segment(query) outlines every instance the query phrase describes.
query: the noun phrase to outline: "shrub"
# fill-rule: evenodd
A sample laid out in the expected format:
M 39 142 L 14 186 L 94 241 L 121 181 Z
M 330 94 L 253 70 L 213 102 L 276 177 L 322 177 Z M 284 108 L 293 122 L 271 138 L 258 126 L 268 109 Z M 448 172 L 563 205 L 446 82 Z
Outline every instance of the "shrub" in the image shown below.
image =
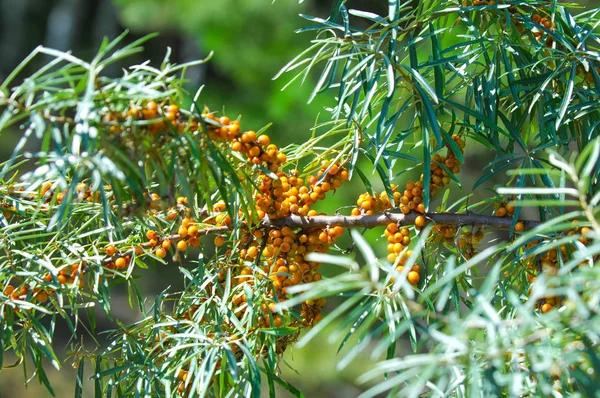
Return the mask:
M 105 42 L 92 61 L 39 46 L 0 87 L 0 131 L 18 129 L 23 137 L 0 173 L 1 236 L 0 308 L 2 350 L 16 355 L 51 392 L 43 362 L 61 363 L 54 350 L 55 324 L 66 321 L 75 341 L 83 333 L 80 316 L 85 311 L 93 321 L 95 305 L 114 318 L 110 297 L 114 285 L 127 283 L 130 304 L 143 310 L 143 318 L 131 325 L 119 324 L 106 348 L 72 347 L 79 369 L 75 395 L 82 396 L 84 364 L 90 363 L 96 396 L 258 396 L 264 388 L 274 395 L 276 383 L 299 397 L 302 393 L 280 377 L 278 366 L 285 349 L 294 344 L 304 345 L 330 325 L 342 351 L 338 368 L 342 370 L 366 351 L 378 363 L 358 380 L 366 386 L 363 396 L 459 396 L 596 395 L 600 368 L 598 343 L 599 259 L 600 143 L 597 133 L 600 85 L 596 10 L 573 15 L 556 2 L 430 1 L 401 3 L 390 0 L 387 16 L 348 9 L 336 1 L 328 18 L 306 17 L 312 24 L 301 31 L 317 32 L 311 46 L 282 69 L 281 75 L 296 73 L 288 80 L 304 79 L 320 66 L 312 98 L 325 90 L 338 93 L 329 115 L 308 141 L 280 149 L 264 130 L 247 130 L 239 119 L 216 113 L 200 105 L 201 90 L 190 96 L 183 88 L 183 72 L 194 64 L 174 65 L 167 56 L 161 66 L 133 65 L 117 78 L 102 75 L 107 66 L 137 51 L 145 39 L 119 49 L 121 38 Z M 149 308 L 135 281 L 160 262 L 178 268 L 185 285 L 182 291 L 163 291 Z M 332 215 L 315 210 L 351 179 L 361 179 L 367 191 Z M 459 175 L 461 165 L 482 155 L 490 158 L 471 189 L 463 189 Z M 381 260 L 359 230 L 378 227 L 389 254 Z M 22 68 L 42 53 L 53 60 L 17 85 Z M 322 262 L 345 267 L 347 271 L 325 279 L 321 274 Z M 354 244 L 347 249 L 335 243 L 348 230 Z M 329 297 L 339 297 L 329 311 L 321 312 Z M 401 353 L 399 342 L 409 343 L 412 354 Z M 411 182 L 404 174 L 412 169 L 417 173 Z

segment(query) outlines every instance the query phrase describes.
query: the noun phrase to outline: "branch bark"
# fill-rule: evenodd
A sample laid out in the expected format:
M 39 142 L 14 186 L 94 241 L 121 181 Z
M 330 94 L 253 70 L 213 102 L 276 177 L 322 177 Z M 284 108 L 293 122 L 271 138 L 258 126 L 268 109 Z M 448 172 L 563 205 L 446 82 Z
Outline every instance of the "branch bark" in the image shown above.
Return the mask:
M 489 227 L 500 230 L 509 230 L 513 222 L 512 218 L 507 218 L 483 215 L 471 214 L 433 213 L 422 214 L 414 212 L 408 214 L 384 212 L 372 215 L 348 216 L 339 215 L 331 216 L 316 216 L 308 217 L 293 215 L 272 220 L 266 218 L 262 221 L 261 226 L 266 227 L 280 227 L 287 226 L 291 228 L 319 228 L 335 226 L 341 226 L 345 228 L 370 228 L 386 225 L 390 223 L 396 223 L 399 225 L 413 225 L 417 216 L 423 216 L 429 221 L 437 225 L 450 226 L 459 226 L 480 225 Z M 526 230 L 531 229 L 541 224 L 539 221 L 527 220 L 520 220 L 524 225 Z

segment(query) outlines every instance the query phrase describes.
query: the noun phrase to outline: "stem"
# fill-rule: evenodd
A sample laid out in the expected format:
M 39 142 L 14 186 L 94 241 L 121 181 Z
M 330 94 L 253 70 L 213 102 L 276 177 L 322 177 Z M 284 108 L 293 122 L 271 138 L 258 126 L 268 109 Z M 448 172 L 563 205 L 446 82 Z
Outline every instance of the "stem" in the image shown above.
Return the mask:
M 424 214 L 413 212 L 408 214 L 384 212 L 372 215 L 348 216 L 339 215 L 333 216 L 314 216 L 310 217 L 293 215 L 276 219 L 264 218 L 259 226 L 263 228 L 279 228 L 284 227 L 308 229 L 313 228 L 322 228 L 336 226 L 341 226 L 345 228 L 372 228 L 393 223 L 401 225 L 413 225 L 417 216 L 423 216 L 428 220 L 438 225 L 449 226 L 468 226 L 481 225 L 500 230 L 509 230 L 513 222 L 511 218 L 504 218 L 492 216 L 469 214 L 437 213 L 430 213 Z M 218 226 L 200 230 L 196 236 L 200 236 L 218 233 L 224 233 L 231 230 L 233 226 Z M 114 261 L 118 258 L 134 254 L 135 248 L 128 250 L 103 259 L 101 263 L 106 264 Z M 541 221 L 527 220 L 521 220 L 525 226 L 525 230 L 531 229 L 541 224 Z M 176 241 L 184 238 L 177 234 L 161 238 Z M 151 248 L 149 242 L 138 245 L 143 248 Z
M 419 216 L 423 216 L 428 220 L 438 225 L 451 226 L 482 225 L 494 228 L 500 230 L 509 230 L 513 222 L 512 218 L 504 218 L 492 216 L 469 214 L 437 213 L 433 213 L 421 214 L 416 212 L 412 212 L 408 214 L 384 212 L 372 215 L 348 216 L 337 215 L 335 216 L 318 216 L 306 217 L 294 215 L 272 220 L 266 218 L 262 221 L 261 226 L 266 227 L 280 227 L 287 226 L 293 228 L 319 228 L 335 226 L 341 226 L 347 228 L 370 228 L 386 225 L 390 223 L 396 223 L 400 225 L 411 225 L 415 223 L 415 219 Z M 541 221 L 525 220 L 521 220 L 524 224 L 526 230 L 531 229 L 541 224 Z

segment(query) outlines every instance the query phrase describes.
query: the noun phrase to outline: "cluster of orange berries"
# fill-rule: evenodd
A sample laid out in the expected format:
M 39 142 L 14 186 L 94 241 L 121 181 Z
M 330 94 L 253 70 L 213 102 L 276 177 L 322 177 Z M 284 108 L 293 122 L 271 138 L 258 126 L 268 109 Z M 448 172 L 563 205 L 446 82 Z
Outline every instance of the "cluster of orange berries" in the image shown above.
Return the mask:
M 431 176 L 429 182 L 430 196 L 433 197 L 437 193 L 437 189 L 442 188 L 449 184 L 451 180 L 449 173 L 455 174 L 460 172 L 460 162 L 448 144 L 446 157 L 436 153 L 430 163 Z M 397 205 L 403 214 L 408 214 L 413 211 L 424 214 L 426 210 L 424 206 L 424 189 L 423 174 L 417 182 L 407 181 L 403 192 L 395 185 L 391 185 L 393 202 Z M 407 248 L 411 241 L 409 228 L 400 228 L 396 223 L 389 223 L 386 228 L 384 234 L 388 241 L 388 254 L 387 259 L 394 264 L 398 258 L 403 259 Z M 392 208 L 392 201 L 386 191 L 380 193 L 374 192 L 371 196 L 368 192 L 360 195 L 356 202 L 357 206 L 350 211 L 352 216 L 367 215 L 372 215 Z M 425 226 L 426 222 L 425 216 L 419 214 L 415 219 L 415 227 L 418 231 Z M 459 135 L 455 134 L 451 138 L 462 152 L 465 146 L 465 142 Z M 418 272 L 411 269 L 409 281 L 415 285 L 419 282 Z M 444 231 L 444 236 L 453 237 L 455 229 L 451 227 Z M 437 227 L 441 229 L 446 227 Z
M 483 239 L 485 235 L 483 229 L 479 229 L 478 231 L 474 233 L 470 230 L 465 230 L 462 228 L 458 236 L 457 241 L 457 246 L 463 255 L 466 259 L 470 259 L 475 253 L 475 248 Z
M 431 174 L 429 183 L 430 195 L 432 197 L 436 195 L 437 189 L 442 188 L 449 184 L 451 180 L 449 172 L 455 174 L 460 172 L 460 162 L 456 157 L 449 145 L 445 157 L 439 154 L 434 155 L 430 163 Z M 399 207 L 403 214 L 407 214 L 413 211 L 425 214 L 425 210 L 423 197 L 424 189 L 423 175 L 421 175 L 419 181 L 415 182 L 411 181 L 406 182 L 404 191 L 400 192 L 396 186 L 392 184 L 392 190 L 394 203 Z M 383 192 L 379 195 L 375 192 L 373 196 L 366 193 L 360 195 L 357 201 L 358 208 L 352 210 L 352 215 L 371 214 L 389 209 L 392 205 L 387 193 Z M 465 146 L 465 142 L 459 135 L 455 134 L 451 138 L 457 145 L 462 152 Z M 424 218 L 419 218 L 415 225 L 419 228 L 424 225 Z
M 555 29 L 555 24 L 548 18 L 535 13 L 531 15 L 531 20 L 536 23 L 541 25 L 545 28 L 551 30 Z M 541 42 L 543 36 L 545 32 L 539 29 L 532 30 L 533 35 L 538 42 Z M 553 43 L 553 39 L 551 35 L 546 35 L 545 44 L 546 47 L 551 47 Z
M 453 174 L 458 174 L 460 171 L 461 164 L 450 147 L 448 145 L 446 157 L 443 157 L 439 154 L 435 154 L 430 164 L 431 174 L 431 186 L 430 188 L 431 196 L 435 196 L 437 189 L 442 188 L 449 184 L 451 180 L 449 172 Z M 453 134 L 451 138 L 456 144 L 461 152 L 463 152 L 465 147 L 465 141 L 458 134 Z
M 286 172 L 281 170 L 281 165 L 288 159 L 270 140 L 266 134 L 258 135 L 253 131 L 240 132 L 239 124 L 224 116 L 218 119 L 210 113 L 205 117 L 218 121 L 221 127 L 211 127 L 208 134 L 211 138 L 228 142 L 233 151 L 246 154 L 247 161 L 254 165 L 261 165 L 271 173 L 267 173 L 259 169 L 258 177 L 260 184 L 254 198 L 258 220 L 268 219 L 273 220 L 291 215 L 310 216 L 318 215 L 317 211 L 310 208 L 317 202 L 325 198 L 327 193 L 337 189 L 349 178 L 348 171 L 339 162 L 322 161 L 317 174 L 304 179 L 299 177 L 297 169 Z M 259 320 L 262 326 L 270 325 L 278 327 L 286 323 L 285 314 L 274 314 L 269 309 L 276 305 L 274 300 L 283 301 L 286 297 L 286 287 L 320 280 L 319 263 L 306 261 L 305 255 L 312 252 L 327 252 L 330 246 L 344 232 L 340 226 L 333 226 L 325 228 L 293 229 L 289 227 L 275 228 L 263 228 L 259 227 L 244 234 L 240 240 L 239 263 L 235 277 L 237 284 L 254 283 L 255 278 L 262 278 L 264 274 L 271 282 L 272 289 L 265 295 L 264 302 L 261 306 L 266 315 Z M 314 303 L 303 305 L 301 316 L 305 325 L 311 325 L 320 319 L 320 310 L 325 301 L 321 300 Z M 233 300 L 239 311 L 247 307 L 246 295 L 241 291 Z M 258 274 L 244 262 L 257 262 L 261 267 L 262 274 Z M 215 246 L 222 246 L 225 240 L 222 236 L 216 236 Z M 213 211 L 221 212 L 225 210 L 225 203 L 220 203 L 218 207 L 214 206 Z M 214 219 L 218 224 L 227 220 L 221 217 Z M 222 270 L 220 279 L 224 279 L 225 274 Z
M 168 131 L 172 128 L 181 133 L 187 127 L 194 131 L 196 130 L 198 125 L 195 121 L 188 124 L 180 121 L 182 114 L 179 107 L 166 101 L 161 105 L 154 101 L 148 101 L 142 106 L 136 105 L 132 105 L 127 109 L 122 112 L 117 112 L 107 109 L 103 109 L 103 122 L 109 125 L 109 131 L 117 134 L 121 134 L 125 132 L 132 132 L 133 121 L 144 121 L 136 125 L 139 129 L 147 130 L 152 135 L 158 135 Z
M 400 253 L 389 253 L 394 256 L 394 262 L 397 261 L 397 265 L 395 267 L 396 272 L 401 273 L 404 271 L 405 265 L 408 259 L 412 254 L 412 250 L 405 250 Z M 420 275 L 421 267 L 415 263 L 411 268 L 406 277 L 409 283 L 414 286 L 417 286 L 420 280 Z M 394 277 L 391 277 L 389 281 L 394 282 Z M 388 260 L 390 260 L 390 255 L 388 255 Z
M 438 242 L 446 241 L 448 243 L 453 243 L 455 239 L 457 230 L 455 226 L 450 226 L 434 225 L 433 227 L 434 235 L 434 239 Z
M 70 265 L 66 265 L 61 268 L 56 275 L 47 272 L 43 277 L 43 280 L 50 283 L 54 281 L 61 285 L 73 284 L 77 284 L 80 288 L 84 286 L 84 273 L 86 269 L 86 262 L 78 262 Z M 10 283 L 4 290 L 4 294 L 12 300 L 26 300 L 30 297 L 38 303 L 44 303 L 48 301 L 50 295 L 55 294 L 54 290 L 38 286 L 37 286 L 32 289 L 29 283 L 23 283 L 19 286 L 16 287 Z
M 56 203 L 61 204 L 67 194 L 67 191 L 55 192 L 52 182 L 47 181 L 42 183 L 39 190 L 39 194 L 45 204 L 52 202 L 56 196 Z M 100 198 L 100 192 L 97 191 L 93 192 L 88 184 L 81 182 L 76 185 L 75 191 L 76 195 L 73 200 L 75 202 L 98 202 Z M 12 185 L 8 187 L 8 195 L 15 197 L 24 197 L 33 200 L 39 195 L 34 192 L 25 192 L 24 187 L 16 187 Z M 0 205 L 0 210 L 2 210 L 4 215 L 7 219 L 18 213 L 17 208 L 6 201 L 3 201 Z
M 332 164 L 324 160 L 317 175 L 308 177 L 306 181 L 298 176 L 298 170 L 293 170 L 289 173 L 277 172 L 277 180 L 266 174 L 260 174 L 261 185 L 255 197 L 258 215 L 261 220 L 266 214 L 270 219 L 274 219 L 291 215 L 310 216 L 317 215 L 317 212 L 310 209 L 316 202 L 325 198 L 327 193 L 340 187 L 344 181 L 349 180 L 348 171 L 338 163 Z
M 152 230 L 147 230 L 146 235 L 147 241 L 146 246 L 154 250 L 154 254 L 161 259 L 167 257 L 167 252 L 174 248 L 175 248 L 177 252 L 186 252 L 189 246 L 198 247 L 200 243 L 198 235 L 200 231 L 196 224 L 194 219 L 187 216 L 182 219 L 177 229 L 177 233 L 175 235 L 171 235 L 164 237 L 160 237 L 156 231 Z M 166 217 L 171 217 L 172 212 L 169 212 Z
M 555 248 L 549 250 L 545 252 L 537 258 L 529 258 L 526 263 L 527 271 L 526 278 L 530 284 L 534 282 L 539 272 L 543 272 L 552 275 L 556 275 L 559 267 L 558 257 L 559 253 L 565 261 L 568 255 L 566 246 L 562 245 L 559 249 Z M 557 297 L 546 297 L 539 302 L 539 309 L 544 313 L 548 312 L 556 306 L 560 304 L 561 300 Z M 531 249 L 547 241 L 548 240 L 543 241 L 536 240 L 527 244 L 526 248 Z
M 513 217 L 516 209 L 516 205 L 510 199 L 495 205 L 494 215 L 497 217 Z M 523 232 L 525 229 L 525 223 L 521 221 L 517 221 L 515 224 L 514 231 L 517 232 Z
M 26 300 L 29 294 L 31 289 L 29 284 L 22 284 L 19 288 L 12 285 L 8 285 L 4 290 L 4 294 L 12 300 Z M 35 287 L 32 292 L 32 297 L 39 303 L 44 303 L 49 300 L 49 295 L 55 293 L 52 291 L 48 291 L 44 290 L 39 287 Z
M 387 248 L 388 254 L 387 258 L 390 263 L 394 264 L 399 254 L 404 251 L 404 249 L 408 247 L 411 241 L 409 228 L 404 227 L 400 227 L 395 223 L 391 223 L 386 226 L 386 228 L 383 235 L 387 238 L 388 244 Z
M 540 25 L 549 30 L 554 29 L 555 25 L 550 18 L 544 16 L 536 13 L 532 13 L 530 18 L 535 23 Z M 525 32 L 525 28 L 521 22 L 517 17 L 521 17 L 521 14 L 515 5 L 511 5 L 508 9 L 509 13 L 511 14 L 512 22 L 521 34 Z M 501 4 L 503 0 L 472 0 L 472 6 L 492 6 L 496 4 Z M 539 43 L 542 39 L 544 33 L 541 29 L 535 28 L 531 31 L 534 37 Z M 553 38 L 547 34 L 545 43 L 546 47 L 551 47 L 553 42 Z M 506 18 L 502 18 L 504 23 Z
M 540 272 L 543 272 L 549 275 L 557 275 L 559 267 L 559 256 L 563 263 L 568 260 L 570 251 L 576 250 L 568 245 L 561 245 L 557 248 L 553 248 L 543 253 L 539 256 L 534 258 L 528 258 L 525 264 L 527 268 L 526 278 L 529 283 L 533 283 Z M 573 222 L 574 229 L 567 234 L 569 236 L 576 234 L 582 235 L 577 239 L 584 245 L 589 244 L 588 235 L 592 230 L 587 226 L 581 227 L 577 227 L 578 221 Z M 545 313 L 560 305 L 564 300 L 558 297 L 546 297 L 539 302 L 541 312 Z M 538 245 L 548 243 L 548 239 L 542 241 L 538 240 L 528 243 L 525 249 L 532 249 Z
M 352 216 L 367 215 L 372 215 L 392 208 L 392 203 L 386 191 L 381 193 L 373 192 L 372 195 L 367 192 L 360 195 L 356 201 L 357 207 L 352 209 L 351 214 Z M 394 203 L 398 203 L 403 195 L 397 191 L 397 186 L 393 184 L 391 185 Z
M 266 315 L 259 320 L 260 325 L 277 327 L 286 324 L 285 314 L 275 314 L 268 310 L 277 302 L 286 299 L 286 287 L 301 283 L 321 280 L 322 276 L 318 271 L 320 263 L 305 261 L 305 255 L 311 252 L 326 252 L 336 239 L 344 233 L 340 226 L 304 229 L 279 228 L 256 226 L 254 230 L 250 220 L 244 228 L 248 229 L 241 237 L 236 255 L 237 260 L 229 268 L 233 284 L 238 285 L 246 283 L 253 284 L 255 279 L 268 278 L 272 287 L 263 298 Z M 209 138 L 217 142 L 224 140 L 233 151 L 245 154 L 248 164 L 262 166 L 257 173 L 259 188 L 255 195 L 256 213 L 258 220 L 279 218 L 295 214 L 303 216 L 318 215 L 310 207 L 319 200 L 324 199 L 327 193 L 340 187 L 348 178 L 348 172 L 340 163 L 323 161 L 317 174 L 306 179 L 300 178 L 297 171 L 285 172 L 279 169 L 287 159 L 265 134 L 259 135 L 252 131 L 241 132 L 239 121 L 231 121 L 226 115 L 219 118 L 205 110 L 204 118 L 209 121 L 207 133 Z M 155 194 L 150 194 L 151 203 L 158 203 L 153 210 L 164 211 L 166 221 L 176 223 L 176 233 L 162 236 L 155 230 L 146 231 L 146 242 L 133 249 L 138 256 L 146 249 L 153 251 L 156 257 L 165 258 L 170 250 L 176 248 L 176 253 L 183 252 L 190 246 L 199 246 L 200 224 L 190 217 L 190 211 L 180 211 L 186 204 L 185 198 L 178 198 L 179 210 L 171 208 L 166 210 L 158 208 L 159 197 Z M 124 269 L 129 266 L 131 249 L 119 252 L 113 244 L 106 247 L 106 262 L 108 268 Z M 217 226 L 230 225 L 231 219 L 224 202 L 218 201 L 201 224 L 212 224 Z M 301 311 L 304 325 L 311 325 L 320 319 L 320 310 L 326 300 L 318 300 L 313 303 L 305 303 Z M 232 300 L 237 312 L 247 308 L 245 293 L 241 290 Z M 218 234 L 214 239 L 215 247 L 222 247 L 227 239 Z M 225 266 L 219 274 L 219 281 L 225 283 Z M 138 112 L 147 117 L 153 116 L 145 109 Z M 248 266 L 248 262 L 256 262 L 260 270 Z M 129 116 L 140 117 L 139 113 Z M 231 256 L 231 249 L 225 254 Z

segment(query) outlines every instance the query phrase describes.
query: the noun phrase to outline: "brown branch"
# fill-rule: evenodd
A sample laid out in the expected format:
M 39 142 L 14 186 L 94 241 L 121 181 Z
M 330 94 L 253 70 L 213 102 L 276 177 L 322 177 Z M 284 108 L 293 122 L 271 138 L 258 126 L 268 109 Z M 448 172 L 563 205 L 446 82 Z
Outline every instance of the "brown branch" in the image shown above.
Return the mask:
M 413 225 L 416 218 L 422 214 L 414 212 L 405 215 L 401 213 L 391 213 L 386 212 L 372 215 L 346 216 L 341 215 L 331 216 L 318 216 L 306 217 L 293 215 L 277 219 L 264 219 L 261 224 L 264 227 L 280 227 L 287 226 L 293 228 L 319 228 L 335 226 L 341 226 L 347 228 L 357 228 L 361 227 L 370 228 L 386 225 L 390 223 L 396 223 L 400 225 Z M 483 215 L 469 214 L 437 213 L 429 213 L 423 215 L 429 222 L 433 222 L 437 225 L 450 226 L 458 226 L 481 225 L 501 230 L 509 230 L 513 221 L 511 218 L 507 218 Z M 541 224 L 541 221 L 526 220 L 522 220 L 526 230 L 531 229 Z
M 292 215 L 276 219 L 264 218 L 260 224 L 260 228 L 278 228 L 285 227 L 306 229 L 313 228 L 322 228 L 336 226 L 341 226 L 345 228 L 372 228 L 393 223 L 400 225 L 414 225 L 417 216 L 423 216 L 429 221 L 437 225 L 448 226 L 473 226 L 477 225 L 490 227 L 499 230 L 509 230 L 512 224 L 512 218 L 470 214 L 438 213 L 421 214 L 416 212 L 412 212 L 408 214 L 384 212 L 372 215 L 348 216 L 339 215 L 331 216 L 304 216 Z M 233 226 L 219 226 L 201 229 L 196 236 L 222 233 L 232 230 Z M 118 258 L 134 254 L 135 248 L 104 258 L 101 263 L 106 264 L 114 261 Z M 541 224 L 541 221 L 527 220 L 520 220 L 524 225 L 526 231 Z M 176 234 L 160 238 L 177 241 L 183 238 Z M 143 243 L 138 246 L 145 249 L 151 248 L 150 243 Z

